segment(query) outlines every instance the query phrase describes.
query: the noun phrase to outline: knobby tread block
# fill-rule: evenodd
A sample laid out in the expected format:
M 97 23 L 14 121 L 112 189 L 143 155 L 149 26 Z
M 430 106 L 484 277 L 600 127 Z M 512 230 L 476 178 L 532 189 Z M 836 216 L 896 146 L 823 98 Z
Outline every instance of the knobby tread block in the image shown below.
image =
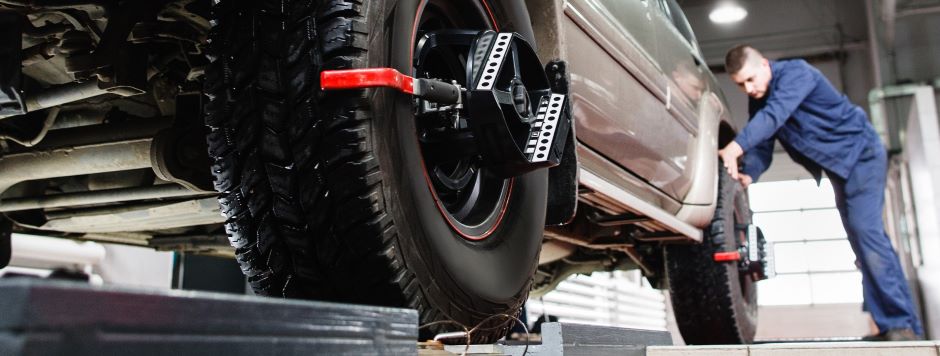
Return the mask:
M 368 105 L 360 93 L 320 94 L 319 75 L 323 62 L 334 68 L 350 67 L 366 54 L 368 35 L 363 21 L 363 1 L 336 0 L 326 1 L 298 0 L 262 1 L 224 0 L 213 6 L 214 26 L 210 32 L 209 67 L 206 74 L 206 124 L 210 130 L 207 140 L 222 212 L 227 216 L 226 229 L 242 269 L 256 293 L 270 296 L 311 298 L 383 305 L 410 305 L 398 286 L 413 279 L 397 258 L 394 224 L 385 211 L 378 164 L 371 151 Z

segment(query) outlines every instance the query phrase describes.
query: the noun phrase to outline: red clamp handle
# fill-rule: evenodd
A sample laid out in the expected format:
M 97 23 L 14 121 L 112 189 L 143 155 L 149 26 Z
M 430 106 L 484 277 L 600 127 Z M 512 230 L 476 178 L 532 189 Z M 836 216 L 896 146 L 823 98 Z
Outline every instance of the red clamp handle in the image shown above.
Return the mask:
M 385 87 L 394 88 L 400 91 L 410 94 L 415 94 L 414 89 L 414 78 L 403 74 L 392 68 L 367 68 L 365 69 L 333 70 L 329 70 L 321 72 L 320 81 L 322 90 L 362 89 L 374 87 Z

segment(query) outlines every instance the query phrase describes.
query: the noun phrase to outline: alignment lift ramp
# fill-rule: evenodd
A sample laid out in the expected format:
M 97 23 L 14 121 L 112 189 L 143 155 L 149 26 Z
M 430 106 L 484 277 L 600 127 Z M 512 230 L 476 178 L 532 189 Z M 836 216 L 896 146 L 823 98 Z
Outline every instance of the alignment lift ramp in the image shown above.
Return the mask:
M 444 346 L 434 342 L 418 343 L 418 316 L 415 310 L 268 298 L 203 292 L 130 290 L 59 281 L 11 278 L 0 280 L 0 355 L 9 356 L 31 355 L 219 355 L 231 356 L 250 355 L 415 355 L 425 356 L 462 355 L 520 355 L 549 356 L 575 355 L 606 356 L 696 356 L 701 355 L 756 356 L 763 355 L 940 356 L 937 342 L 776 344 L 741 346 L 711 346 L 703 347 L 671 346 L 671 336 L 666 332 L 558 323 L 543 323 L 539 342 L 529 344 L 457 345 Z

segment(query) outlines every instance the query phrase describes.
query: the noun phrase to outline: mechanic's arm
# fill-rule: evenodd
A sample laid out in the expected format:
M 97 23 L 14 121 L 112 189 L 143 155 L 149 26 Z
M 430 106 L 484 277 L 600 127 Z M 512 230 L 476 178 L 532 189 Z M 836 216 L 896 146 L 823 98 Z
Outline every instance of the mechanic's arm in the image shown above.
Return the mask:
M 804 67 L 798 67 L 781 73 L 774 91 L 768 99 L 766 105 L 754 114 L 748 123 L 735 139 L 719 152 L 729 173 L 735 180 L 740 180 L 737 164 L 737 158 L 758 145 L 768 140 L 772 140 L 777 130 L 783 126 L 802 102 L 817 85 L 808 65 Z
M 743 158 L 743 166 L 741 170 L 741 176 L 739 179 L 746 189 L 749 184 L 758 180 L 760 176 L 769 168 L 772 162 L 775 143 L 775 138 L 771 138 L 757 145 L 752 149 L 744 153 Z

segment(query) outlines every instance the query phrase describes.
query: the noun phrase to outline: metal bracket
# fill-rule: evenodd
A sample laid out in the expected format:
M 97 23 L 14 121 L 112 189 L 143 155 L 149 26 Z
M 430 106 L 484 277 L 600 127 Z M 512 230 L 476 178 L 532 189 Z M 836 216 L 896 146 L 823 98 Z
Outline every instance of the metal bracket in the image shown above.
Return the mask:
M 772 249 L 766 249 L 766 242 L 762 233 L 757 225 L 749 224 L 736 224 L 734 228 L 736 232 L 744 232 L 746 236 L 747 242 L 744 246 L 740 246 L 737 251 L 721 251 L 714 253 L 713 260 L 718 263 L 727 262 L 737 262 L 741 272 L 755 276 L 755 281 L 763 280 L 773 277 L 775 273 Z
M 506 177 L 518 176 L 538 169 L 555 167 L 560 163 L 570 122 L 563 116 L 569 104 L 566 93 L 554 92 L 542 66 L 530 44 L 515 33 L 500 33 L 486 31 L 478 35 L 471 48 L 468 73 L 469 87 L 467 106 L 472 119 L 467 122 L 474 132 L 486 166 L 499 175 Z
M 563 111 L 560 119 L 565 121 L 561 128 L 567 128 L 567 132 L 556 132 L 556 137 L 559 141 L 560 146 L 557 152 L 552 152 L 559 155 L 559 165 L 549 169 L 549 190 L 545 224 L 549 226 L 570 223 L 576 215 L 578 200 L 578 183 L 577 179 L 578 165 L 578 159 L 575 147 L 575 139 L 576 135 L 571 112 L 570 102 Z M 545 71 L 548 78 L 552 92 L 566 94 L 570 99 L 569 80 L 566 61 L 556 60 L 545 65 Z
M 153 139 L 150 153 L 151 165 L 155 174 L 161 179 L 179 184 L 191 190 L 199 192 L 215 192 L 212 185 L 211 171 L 207 167 L 211 166 L 206 145 L 204 126 L 195 123 L 188 119 L 201 117 L 201 95 L 180 95 L 177 99 L 177 109 L 173 127 L 158 132 Z

